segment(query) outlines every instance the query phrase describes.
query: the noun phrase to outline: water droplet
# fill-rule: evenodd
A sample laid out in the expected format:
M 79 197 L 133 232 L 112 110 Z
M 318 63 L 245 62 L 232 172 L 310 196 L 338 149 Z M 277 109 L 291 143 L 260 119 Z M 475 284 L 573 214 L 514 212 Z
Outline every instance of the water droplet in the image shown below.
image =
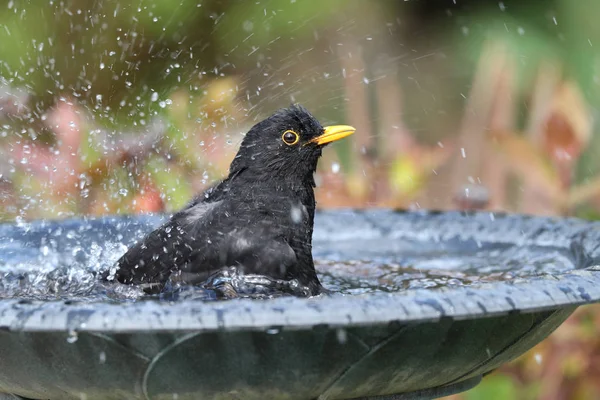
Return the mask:
M 543 359 L 542 355 L 539 353 L 535 353 L 534 358 L 537 364 L 540 365 Z
M 347 332 L 345 329 L 341 328 L 339 328 L 338 330 L 337 328 L 336 335 L 337 339 L 340 344 L 345 344 L 347 341 Z
M 334 162 L 333 164 L 332 162 L 331 168 L 332 172 L 336 174 L 340 171 L 340 164 L 336 162 Z
M 293 222 L 297 224 L 301 222 L 302 222 L 302 210 L 297 206 L 292 206 L 291 209 L 291 218 Z
M 247 20 L 243 22 L 242 27 L 246 32 L 251 32 L 253 29 L 253 22 L 249 20 Z
M 106 362 L 106 353 L 103 351 L 101 351 L 99 355 L 99 363 L 101 364 L 105 364 Z
M 68 333 L 66 341 L 71 344 L 77 342 L 78 338 L 78 333 L 74 330 L 69 330 Z
M 272 335 L 278 334 L 280 331 L 280 329 L 278 328 L 270 328 L 266 330 L 266 333 Z

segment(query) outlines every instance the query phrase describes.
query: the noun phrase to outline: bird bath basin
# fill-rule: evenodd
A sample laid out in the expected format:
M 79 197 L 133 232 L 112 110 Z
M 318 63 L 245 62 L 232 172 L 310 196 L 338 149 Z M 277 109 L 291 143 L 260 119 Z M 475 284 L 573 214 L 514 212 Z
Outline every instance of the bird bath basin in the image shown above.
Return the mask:
M 578 306 L 600 300 L 600 272 L 596 272 L 600 253 L 600 224 L 571 219 L 551 219 L 487 213 L 440 213 L 379 211 L 321 211 L 316 217 L 313 248 L 320 279 L 334 293 L 307 299 L 284 296 L 267 299 L 201 300 L 184 292 L 177 298 L 137 297 L 119 285 L 99 286 L 92 272 L 107 268 L 129 245 L 163 221 L 161 216 L 123 217 L 0 225 L 0 393 L 0 398 L 67 399 L 273 399 L 431 398 L 466 390 L 478 383 L 482 376 L 525 352 L 555 330 Z

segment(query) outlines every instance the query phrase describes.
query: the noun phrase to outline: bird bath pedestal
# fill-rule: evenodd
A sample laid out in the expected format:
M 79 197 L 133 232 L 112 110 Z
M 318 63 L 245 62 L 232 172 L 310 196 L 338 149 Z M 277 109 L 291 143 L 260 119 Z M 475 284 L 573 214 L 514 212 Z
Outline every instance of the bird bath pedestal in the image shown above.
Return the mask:
M 433 398 L 470 389 L 487 373 L 520 355 L 549 335 L 579 306 L 600 300 L 600 272 L 596 272 L 600 253 L 600 224 L 571 219 L 551 219 L 487 213 L 455 213 L 377 211 L 323 211 L 315 217 L 314 258 L 332 264 L 359 260 L 388 265 L 391 276 L 374 276 L 351 276 L 346 279 L 381 284 L 380 290 L 361 289 L 361 284 L 344 294 L 308 298 L 239 299 L 224 301 L 179 300 L 170 302 L 153 299 L 133 301 L 59 299 L 53 300 L 25 300 L 4 295 L 0 303 L 0 390 L 5 398 L 56 399 L 368 399 L 402 399 Z M 99 256 L 95 249 L 130 243 L 159 224 L 161 216 L 73 220 L 0 226 L 0 275 L 18 265 L 44 264 L 48 258 L 72 260 L 91 265 Z M 399 280 L 398 266 L 405 266 L 420 279 Z M 327 267 L 321 280 L 328 286 Z

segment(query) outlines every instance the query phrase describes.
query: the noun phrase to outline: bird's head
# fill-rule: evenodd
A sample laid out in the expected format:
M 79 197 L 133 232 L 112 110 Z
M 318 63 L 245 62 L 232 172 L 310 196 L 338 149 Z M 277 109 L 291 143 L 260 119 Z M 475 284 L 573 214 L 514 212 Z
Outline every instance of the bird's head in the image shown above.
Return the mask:
M 230 168 L 230 174 L 235 174 L 240 171 L 245 170 L 258 176 L 273 177 L 314 182 L 313 177 L 323 147 L 332 142 L 350 135 L 355 131 L 354 127 L 343 125 L 324 127 L 303 107 L 299 105 L 292 105 L 291 107 L 279 110 L 268 118 L 253 126 L 244 138 Z

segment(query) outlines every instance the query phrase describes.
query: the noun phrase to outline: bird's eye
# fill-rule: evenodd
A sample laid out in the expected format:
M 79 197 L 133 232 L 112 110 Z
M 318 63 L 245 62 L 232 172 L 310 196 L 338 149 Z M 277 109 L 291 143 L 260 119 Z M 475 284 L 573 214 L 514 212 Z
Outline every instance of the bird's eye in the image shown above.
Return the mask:
M 295 132 L 291 130 L 288 130 L 284 132 L 282 136 L 282 140 L 288 145 L 295 145 L 299 140 L 299 135 Z

